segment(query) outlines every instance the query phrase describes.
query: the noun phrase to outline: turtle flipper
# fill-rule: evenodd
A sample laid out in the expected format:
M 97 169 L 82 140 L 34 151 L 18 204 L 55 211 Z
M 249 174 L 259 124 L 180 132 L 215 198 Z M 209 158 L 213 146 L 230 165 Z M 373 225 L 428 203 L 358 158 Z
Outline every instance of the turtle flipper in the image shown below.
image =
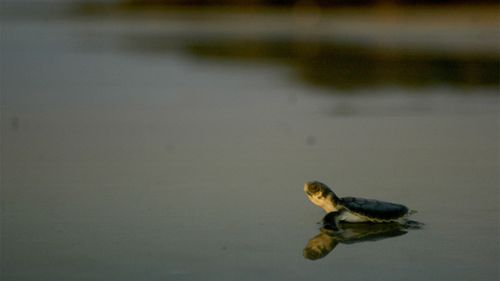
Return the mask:
M 339 221 L 340 217 L 339 216 L 340 212 L 336 211 L 332 212 L 331 212 L 324 216 L 323 220 L 322 218 L 323 226 L 324 228 L 328 230 L 338 231 L 339 229 Z

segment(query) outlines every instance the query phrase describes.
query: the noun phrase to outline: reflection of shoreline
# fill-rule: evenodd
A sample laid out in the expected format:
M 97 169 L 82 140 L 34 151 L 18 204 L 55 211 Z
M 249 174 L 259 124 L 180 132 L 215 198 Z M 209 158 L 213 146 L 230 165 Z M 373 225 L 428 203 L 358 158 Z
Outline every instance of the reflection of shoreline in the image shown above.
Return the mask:
M 174 50 L 180 51 L 192 57 L 205 59 L 234 61 L 242 63 L 262 62 L 289 66 L 299 78 L 308 84 L 325 88 L 349 90 L 383 87 L 399 87 L 417 89 L 447 85 L 457 88 L 496 88 L 500 81 L 500 61 L 496 58 L 472 54 L 461 54 L 433 52 L 422 52 L 415 50 L 372 48 L 368 46 L 320 41 L 296 39 L 282 35 L 276 38 L 268 38 L 244 37 L 230 38 L 226 36 L 200 36 L 196 34 L 172 35 L 150 34 L 142 35 L 132 34 L 125 38 L 125 47 L 138 52 L 164 53 Z
M 383 223 L 379 224 L 365 223 L 342 223 L 339 231 L 333 231 L 322 228 L 318 234 L 309 240 L 303 251 L 304 257 L 311 260 L 315 260 L 320 259 L 328 255 L 339 243 L 346 244 L 352 244 L 371 241 L 375 241 L 400 236 L 406 234 L 409 228 L 417 229 L 421 227 L 420 223 L 414 222 L 409 225 L 403 225 L 396 223 Z
M 432 53 L 367 47 L 334 43 L 310 41 L 298 41 L 282 39 L 280 40 L 218 40 L 200 41 L 187 44 L 186 49 L 192 56 L 206 58 L 242 60 L 257 60 L 283 63 L 291 66 L 303 80 L 313 85 L 326 87 L 347 89 L 383 86 L 401 85 L 410 88 L 416 88 L 439 85 L 451 85 L 457 87 L 495 87 L 499 84 L 500 70 L 499 60 L 490 58 L 471 55 L 456 55 L 445 53 Z

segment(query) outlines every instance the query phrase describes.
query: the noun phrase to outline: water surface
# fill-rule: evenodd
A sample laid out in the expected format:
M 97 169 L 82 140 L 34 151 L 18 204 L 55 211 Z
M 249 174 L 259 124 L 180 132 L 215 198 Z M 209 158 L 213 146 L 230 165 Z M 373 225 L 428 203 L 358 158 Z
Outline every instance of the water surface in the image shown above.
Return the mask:
M 8 21 L 2 23 L 1 68 L 1 195 L 2 201 L 1 280 L 312 280 L 497 280 L 499 274 L 498 113 L 497 78 L 485 76 L 465 86 L 453 76 L 436 84 L 426 78 L 416 87 L 386 79 L 372 84 L 356 77 L 347 88 L 337 84 L 318 87 L 292 74 L 294 67 L 267 59 L 214 58 L 205 46 L 225 52 L 227 48 L 212 40 L 193 45 L 188 41 L 175 42 L 175 47 L 153 52 L 138 43 L 131 49 L 130 39 L 138 33 L 111 21 L 80 21 L 62 20 L 54 22 L 30 22 Z M 403 203 L 419 212 L 413 217 L 426 225 L 403 235 L 367 242 L 340 244 L 326 257 L 311 262 L 302 255 L 308 241 L 318 234 L 323 211 L 309 203 L 302 191 L 303 182 L 315 179 L 329 183 L 339 196 L 359 196 Z M 144 30 L 139 32 L 152 40 L 159 37 Z

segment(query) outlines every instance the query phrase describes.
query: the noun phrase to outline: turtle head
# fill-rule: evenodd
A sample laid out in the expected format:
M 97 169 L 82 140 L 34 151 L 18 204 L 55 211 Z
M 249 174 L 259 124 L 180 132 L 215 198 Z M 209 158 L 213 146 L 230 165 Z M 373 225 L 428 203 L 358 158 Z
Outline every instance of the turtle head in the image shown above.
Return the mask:
M 322 183 L 317 181 L 310 182 L 306 182 L 304 186 L 304 190 L 309 200 L 314 204 L 322 208 L 328 213 L 335 211 L 337 211 L 337 203 L 339 199 L 333 192 L 329 187 Z

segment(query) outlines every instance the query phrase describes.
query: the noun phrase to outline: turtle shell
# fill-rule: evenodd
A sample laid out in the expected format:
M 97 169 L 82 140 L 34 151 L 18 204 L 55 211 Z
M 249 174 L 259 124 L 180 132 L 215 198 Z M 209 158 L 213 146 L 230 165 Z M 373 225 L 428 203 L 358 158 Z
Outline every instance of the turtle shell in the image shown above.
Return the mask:
M 392 220 L 400 218 L 408 213 L 408 208 L 404 205 L 376 200 L 370 199 L 359 198 L 351 197 L 345 197 L 341 199 L 340 204 L 350 211 L 361 215 L 366 217 L 383 220 Z

